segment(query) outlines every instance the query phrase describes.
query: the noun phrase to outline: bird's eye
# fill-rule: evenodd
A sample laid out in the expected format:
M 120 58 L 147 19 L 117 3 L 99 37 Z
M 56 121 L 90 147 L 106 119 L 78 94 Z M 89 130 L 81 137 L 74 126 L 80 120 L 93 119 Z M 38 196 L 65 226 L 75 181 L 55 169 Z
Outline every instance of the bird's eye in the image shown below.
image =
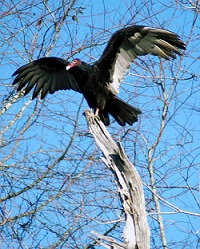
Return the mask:
M 73 60 L 73 64 L 77 64 L 77 60 Z

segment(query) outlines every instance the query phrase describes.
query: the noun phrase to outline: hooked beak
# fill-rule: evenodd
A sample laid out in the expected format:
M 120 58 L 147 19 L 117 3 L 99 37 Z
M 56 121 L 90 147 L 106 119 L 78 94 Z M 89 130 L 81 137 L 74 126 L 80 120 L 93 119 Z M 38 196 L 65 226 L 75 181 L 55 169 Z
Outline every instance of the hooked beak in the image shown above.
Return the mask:
M 66 65 L 66 70 L 68 71 L 71 67 L 69 64 L 67 67 Z

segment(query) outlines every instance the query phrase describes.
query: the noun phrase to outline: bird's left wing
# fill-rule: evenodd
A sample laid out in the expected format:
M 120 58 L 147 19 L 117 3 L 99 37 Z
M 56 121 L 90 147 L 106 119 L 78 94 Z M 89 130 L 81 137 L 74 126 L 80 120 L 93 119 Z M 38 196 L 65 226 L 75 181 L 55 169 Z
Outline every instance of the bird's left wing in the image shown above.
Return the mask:
M 23 87 L 25 90 L 25 95 L 30 92 L 33 87 L 35 87 L 32 97 L 34 99 L 39 93 L 41 90 L 41 100 L 45 97 L 48 92 L 51 94 L 58 90 L 64 90 L 71 89 L 78 92 L 82 92 L 81 91 L 77 82 L 72 74 L 66 70 L 66 66 L 70 63 L 68 61 L 55 57 L 45 57 L 31 62 L 21 67 L 12 74 L 17 77 L 13 80 L 13 85 L 18 84 L 17 90 L 20 91 Z
M 144 26 L 129 26 L 131 27 L 124 28 L 114 33 L 108 43 L 101 57 L 95 64 L 104 75 L 106 71 L 106 75 L 108 87 L 115 95 L 119 92 L 119 86 L 122 79 L 125 73 L 129 67 L 131 63 L 137 56 L 141 56 L 149 54 L 155 55 L 163 58 L 168 60 L 171 57 L 176 59 L 176 54 L 181 55 L 180 50 L 185 48 L 185 44 L 180 40 L 178 35 L 167 30 L 146 27 Z

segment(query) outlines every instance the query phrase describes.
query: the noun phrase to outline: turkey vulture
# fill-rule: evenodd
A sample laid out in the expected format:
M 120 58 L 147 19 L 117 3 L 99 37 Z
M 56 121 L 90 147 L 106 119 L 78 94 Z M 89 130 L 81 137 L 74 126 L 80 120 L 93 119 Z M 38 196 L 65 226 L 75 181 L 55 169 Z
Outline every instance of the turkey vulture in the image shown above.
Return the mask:
M 45 97 L 48 92 L 52 94 L 56 91 L 70 89 L 82 93 L 90 107 L 94 110 L 94 114 L 100 118 L 105 125 L 110 125 L 109 114 L 111 114 L 116 121 L 123 127 L 127 122 L 130 126 L 139 119 L 137 117 L 142 111 L 128 104 L 116 96 L 119 91 L 119 86 L 125 73 L 134 59 L 138 56 L 150 54 L 161 57 L 167 60 L 171 57 L 176 59 L 176 54 L 181 55 L 180 50 L 185 49 L 185 45 L 180 39 L 178 35 L 167 30 L 135 25 L 120 29 L 113 34 L 99 59 L 92 65 L 87 64 L 79 59 L 75 59 L 71 62 L 55 57 L 46 57 L 35 60 L 21 67 L 14 72 L 13 76 L 17 76 L 14 80 L 13 84 L 18 84 L 17 90 L 25 89 L 25 96 L 34 87 L 32 98 L 33 100 L 41 91 L 41 100 Z

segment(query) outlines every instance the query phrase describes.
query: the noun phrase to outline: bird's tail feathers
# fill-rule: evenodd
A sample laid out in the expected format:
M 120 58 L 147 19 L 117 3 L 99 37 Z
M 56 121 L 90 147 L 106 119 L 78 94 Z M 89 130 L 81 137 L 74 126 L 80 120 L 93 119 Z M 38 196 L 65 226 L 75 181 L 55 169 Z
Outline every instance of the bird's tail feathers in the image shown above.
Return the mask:
M 110 120 L 108 114 L 108 112 L 104 111 L 102 112 L 101 110 L 99 113 L 99 116 L 101 120 L 104 124 L 104 125 L 108 126 L 110 124 Z
M 108 111 L 118 123 L 119 125 L 123 126 L 127 123 L 130 125 L 134 124 L 133 123 L 138 121 L 138 115 L 142 112 L 138 109 L 132 106 L 115 96 L 111 101 L 109 104 Z

